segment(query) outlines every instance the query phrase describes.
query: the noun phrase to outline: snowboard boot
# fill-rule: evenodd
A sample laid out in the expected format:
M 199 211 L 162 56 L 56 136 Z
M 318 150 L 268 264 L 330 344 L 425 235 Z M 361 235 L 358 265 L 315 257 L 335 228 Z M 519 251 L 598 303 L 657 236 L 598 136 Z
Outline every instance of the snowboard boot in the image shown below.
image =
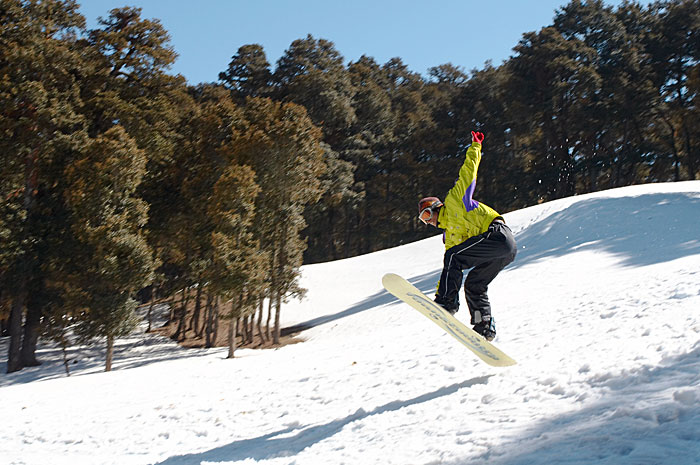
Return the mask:
M 484 337 L 487 341 L 491 341 L 496 337 L 495 320 L 490 316 L 488 320 L 483 320 L 479 323 L 473 326 L 473 330 Z
M 459 310 L 459 305 L 457 299 L 451 302 L 447 302 L 441 297 L 436 295 L 434 302 L 439 305 L 449 313 L 453 315 Z

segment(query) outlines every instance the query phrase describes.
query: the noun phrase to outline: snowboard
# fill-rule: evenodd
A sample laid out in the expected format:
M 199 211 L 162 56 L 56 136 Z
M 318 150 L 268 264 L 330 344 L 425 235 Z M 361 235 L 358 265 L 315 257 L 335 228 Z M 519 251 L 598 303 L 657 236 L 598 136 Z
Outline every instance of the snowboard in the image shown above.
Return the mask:
M 385 289 L 423 314 L 468 348 L 483 361 L 491 366 L 502 367 L 514 365 L 516 361 L 511 358 L 473 330 L 426 296 L 418 289 L 399 275 L 389 273 L 383 276 L 382 282 Z

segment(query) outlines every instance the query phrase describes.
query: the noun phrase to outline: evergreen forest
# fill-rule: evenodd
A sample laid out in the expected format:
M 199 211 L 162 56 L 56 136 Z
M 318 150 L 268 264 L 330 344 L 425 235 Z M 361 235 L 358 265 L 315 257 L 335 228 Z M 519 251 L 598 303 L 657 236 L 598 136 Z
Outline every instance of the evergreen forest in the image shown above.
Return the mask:
M 553 13 L 552 25 L 523 34 L 507 61 L 468 71 L 450 63 L 438 64 L 423 75 L 409 69 L 399 57 L 378 64 L 370 55 L 348 63 L 330 40 L 309 35 L 293 41 L 275 64 L 270 63 L 262 46 L 250 43 L 233 51 L 217 82 L 193 85 L 169 70 L 178 55 L 159 20 L 144 18 L 136 7 L 114 9 L 89 30 L 75 0 L 0 0 L 0 315 L 2 335 L 9 338 L 8 373 L 39 364 L 35 349 L 41 336 L 63 345 L 96 341 L 107 344 L 106 370 L 110 370 L 114 341 L 135 329 L 137 306 L 169 298 L 179 334 L 189 325 L 212 340 L 219 319 L 244 323 L 272 344 L 280 342 L 280 314 L 286 300 L 304 296 L 299 281 L 300 265 L 350 257 L 422 239 L 436 233 L 417 221 L 417 200 L 428 195 L 444 196 L 453 183 L 474 129 L 486 135 L 476 197 L 502 213 L 554 199 L 632 184 L 700 179 L 700 4 L 697 0 L 625 1 L 614 8 L 598 0 L 573 0 Z

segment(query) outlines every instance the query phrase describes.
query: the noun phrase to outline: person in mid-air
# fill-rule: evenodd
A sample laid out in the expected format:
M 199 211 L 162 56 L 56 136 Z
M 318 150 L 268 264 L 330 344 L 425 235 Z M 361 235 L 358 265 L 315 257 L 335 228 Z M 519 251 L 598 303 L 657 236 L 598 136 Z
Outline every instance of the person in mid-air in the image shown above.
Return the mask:
M 459 292 L 463 277 L 463 270 L 471 268 L 464 284 L 466 299 L 471 316 L 471 322 L 475 331 L 490 341 L 494 339 L 496 331 L 487 292 L 488 286 L 501 270 L 514 260 L 517 251 L 514 236 L 501 215 L 490 207 L 473 199 L 484 137 L 483 133 L 472 131 L 472 144 L 467 150 L 465 160 L 459 172 L 459 177 L 454 186 L 448 193 L 443 204 L 437 197 L 427 197 L 419 200 L 419 219 L 424 223 L 444 230 L 443 237 L 445 245 L 444 263 L 434 301 L 453 314 L 459 310 Z

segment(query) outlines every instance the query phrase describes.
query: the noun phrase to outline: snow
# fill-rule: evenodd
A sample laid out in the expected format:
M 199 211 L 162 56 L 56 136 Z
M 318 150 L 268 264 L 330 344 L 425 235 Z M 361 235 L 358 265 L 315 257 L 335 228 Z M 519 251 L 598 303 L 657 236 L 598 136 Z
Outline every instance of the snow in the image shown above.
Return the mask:
M 439 236 L 361 257 L 303 267 L 302 285 L 309 290 L 306 299 L 284 307 L 284 325 L 305 324 L 314 326 L 300 334 L 305 342 L 271 350 L 238 350 L 236 359 L 226 359 L 227 349 L 183 350 L 162 337 L 140 333 L 119 342 L 112 373 L 103 373 L 103 347 L 70 348 L 72 377 L 65 377 L 60 350 L 49 344 L 41 344 L 42 366 L 7 375 L 0 363 L 0 462 L 4 464 L 246 464 L 572 464 L 700 464 L 700 181 L 630 187 L 558 200 L 507 214 L 505 218 L 516 234 L 520 254 L 489 288 L 499 335 L 493 343 L 519 362 L 512 368 L 491 368 L 421 315 L 383 290 L 380 277 L 387 272 L 399 273 L 427 294 L 432 294 L 441 268 L 442 244 Z M 463 295 L 459 319 L 469 320 Z M 0 349 L 6 354 L 8 340 L 4 337 Z

